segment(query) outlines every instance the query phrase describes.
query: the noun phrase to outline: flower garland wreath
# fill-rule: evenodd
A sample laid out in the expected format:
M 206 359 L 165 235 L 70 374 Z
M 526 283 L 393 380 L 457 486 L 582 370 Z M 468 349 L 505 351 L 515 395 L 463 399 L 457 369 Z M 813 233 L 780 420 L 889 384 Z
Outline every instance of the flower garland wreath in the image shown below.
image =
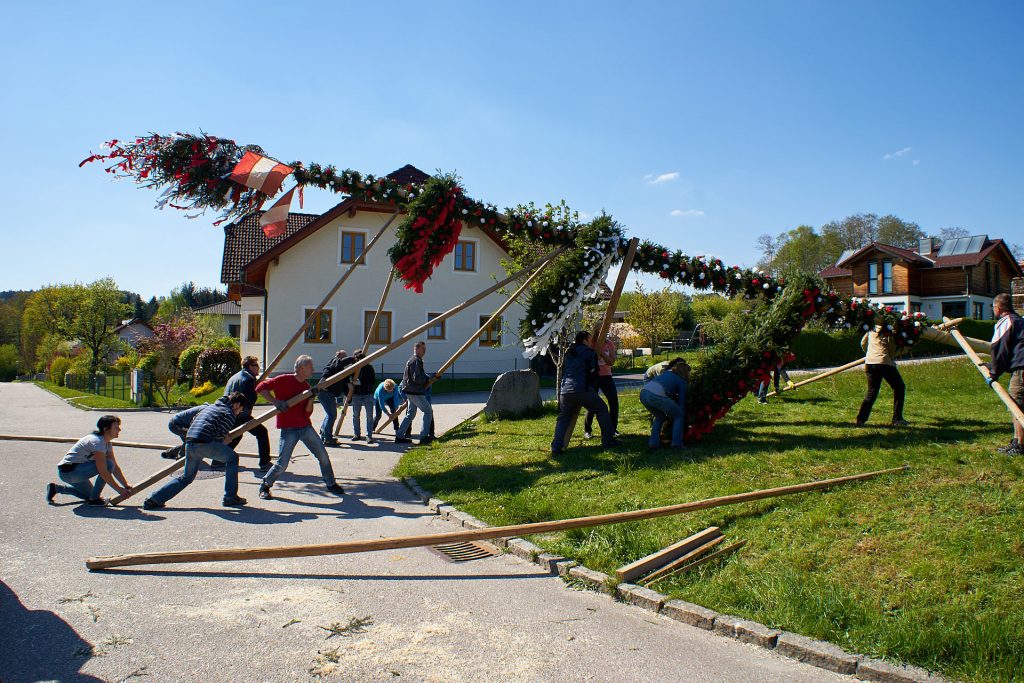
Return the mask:
M 420 185 L 314 163 L 291 162 L 288 166 L 300 192 L 309 185 L 364 201 L 394 204 L 406 212 L 388 256 L 406 287 L 420 293 L 435 268 L 454 248 L 466 223 L 492 230 L 499 235 L 517 236 L 551 249 L 570 244 L 574 246 L 553 265 L 558 274 L 530 293 L 520 331 L 528 358 L 546 352 L 551 340 L 581 304 L 603 282 L 612 263 L 621 259 L 626 241 L 621 226 L 605 214 L 585 224 L 555 217 L 554 212 L 515 208 L 499 212 L 496 206 L 469 198 L 455 175 L 436 175 Z M 762 316 L 749 316 L 740 330 L 718 344 L 703 364 L 694 370 L 687 395 L 688 439 L 701 439 L 738 400 L 770 378 L 771 368 L 784 356 L 797 333 L 812 319 L 822 319 L 835 328 L 875 329 L 901 347 L 913 345 L 923 331 L 924 318 L 823 290 L 819 279 L 803 275 L 788 283 L 755 270 L 725 265 L 720 259 L 692 256 L 646 240 L 639 244 L 631 269 L 699 290 L 763 301 L 767 312 Z M 247 152 L 265 157 L 262 148 L 204 134 L 176 133 L 172 135 L 152 134 L 129 141 L 110 140 L 104 153 L 92 154 L 80 163 L 107 162 L 105 171 L 147 188 L 164 189 L 156 205 L 203 213 L 210 208 L 221 213 L 215 225 L 258 211 L 271 194 L 235 182 L 231 176 Z

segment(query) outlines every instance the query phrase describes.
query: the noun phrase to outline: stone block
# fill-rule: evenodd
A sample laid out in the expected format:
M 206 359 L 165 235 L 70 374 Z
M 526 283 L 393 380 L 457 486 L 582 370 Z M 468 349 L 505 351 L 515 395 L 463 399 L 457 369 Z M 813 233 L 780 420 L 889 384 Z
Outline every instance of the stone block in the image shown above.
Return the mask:
M 535 563 L 539 565 L 552 574 L 558 574 L 558 565 L 567 560 L 563 557 L 549 553 L 543 552 L 536 556 Z
M 856 673 L 859 657 L 850 654 L 833 644 L 816 640 L 788 632 L 783 632 L 777 637 L 776 651 L 791 658 L 834 672 L 844 674 L 852 674 Z
M 668 600 L 662 606 L 661 613 L 674 620 L 707 630 L 712 630 L 716 620 L 720 615 L 712 610 L 681 600 Z
M 663 595 L 650 589 L 627 583 L 621 583 L 617 588 L 617 593 L 620 600 L 629 604 L 635 605 L 656 613 L 660 611 L 667 598 Z
M 735 636 L 738 640 L 765 648 L 771 649 L 776 647 L 778 637 L 782 632 L 778 630 L 770 628 L 760 623 L 748 620 L 739 620 L 734 626 Z
M 469 529 L 479 529 L 488 528 L 489 525 L 477 518 L 467 513 L 462 513 L 461 521 L 463 526 Z
M 716 618 L 712 629 L 715 633 L 732 638 L 736 638 L 736 625 L 742 620 L 738 617 L 719 614 Z
M 436 512 L 441 518 L 445 519 L 449 519 L 451 514 L 457 512 L 456 508 L 450 505 L 444 504 L 437 507 Z
M 446 504 L 446 502 L 440 499 L 432 497 L 428 499 L 427 504 L 430 509 L 436 512 L 438 508 Z
M 492 387 L 488 400 L 484 408 L 484 413 L 490 415 L 505 414 L 518 415 L 542 405 L 539 389 L 539 376 L 531 370 L 514 370 L 499 375 Z
M 532 563 L 535 557 L 544 551 L 532 543 L 520 538 L 514 538 L 509 540 L 507 548 L 508 552 Z
M 592 570 L 584 566 L 575 566 L 569 570 L 569 577 L 579 581 L 589 588 L 612 596 L 612 590 L 609 584 L 610 580 L 609 576 L 603 573 Z
M 869 658 L 862 658 L 858 663 L 856 677 L 863 680 L 881 683 L 946 683 L 946 679 L 937 674 L 931 673 L 921 668 L 905 665 L 896 665 L 880 660 Z
M 571 560 L 564 560 L 555 564 L 558 575 L 564 578 L 569 576 L 570 570 L 578 565 L 578 562 Z

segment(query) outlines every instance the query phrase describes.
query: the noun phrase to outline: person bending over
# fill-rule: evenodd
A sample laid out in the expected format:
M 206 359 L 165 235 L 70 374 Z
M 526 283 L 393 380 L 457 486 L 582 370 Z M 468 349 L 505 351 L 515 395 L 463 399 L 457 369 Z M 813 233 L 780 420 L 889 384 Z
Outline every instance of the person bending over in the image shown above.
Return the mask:
M 132 487 L 125 478 L 117 462 L 111 442 L 120 435 L 121 419 L 113 415 L 103 415 L 98 419 L 96 430 L 73 445 L 57 466 L 57 476 L 64 484 L 48 483 L 46 487 L 46 501 L 52 504 L 57 493 L 76 497 L 93 505 L 107 505 L 101 494 L 107 483 L 123 496 L 131 495 Z

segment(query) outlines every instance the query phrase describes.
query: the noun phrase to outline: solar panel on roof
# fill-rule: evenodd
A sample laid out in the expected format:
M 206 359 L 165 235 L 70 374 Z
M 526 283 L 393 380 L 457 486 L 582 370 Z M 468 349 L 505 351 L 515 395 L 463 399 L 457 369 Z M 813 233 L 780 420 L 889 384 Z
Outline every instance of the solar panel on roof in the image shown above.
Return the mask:
M 942 257 L 951 255 L 952 249 L 958 240 L 956 238 L 951 240 L 947 240 L 942 243 L 936 257 Z
M 837 260 L 835 264 L 836 265 L 840 264 L 858 250 L 854 249 L 848 249 L 843 251 L 839 258 Z
M 987 239 L 987 235 L 978 235 L 970 238 L 970 243 L 965 253 L 977 253 L 982 250 Z
M 970 238 L 958 238 L 951 255 L 962 255 L 967 253 L 968 248 L 970 244 Z

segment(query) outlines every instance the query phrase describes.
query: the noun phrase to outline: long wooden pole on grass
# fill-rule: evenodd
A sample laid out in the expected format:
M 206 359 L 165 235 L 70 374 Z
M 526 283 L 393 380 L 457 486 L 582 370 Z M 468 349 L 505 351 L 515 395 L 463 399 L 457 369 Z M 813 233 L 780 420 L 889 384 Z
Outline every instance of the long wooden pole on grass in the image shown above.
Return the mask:
M 597 338 L 592 340 L 592 344 L 599 355 L 603 352 L 604 342 L 607 335 L 624 286 L 632 265 L 639 240 L 638 238 L 632 238 L 628 244 L 626 253 L 621 264 L 617 279 L 599 328 Z M 578 408 L 571 417 L 562 444 L 563 449 L 568 447 L 575 429 L 580 413 Z M 602 435 L 603 439 L 610 439 L 613 435 Z M 556 397 L 560 389 L 556 387 Z
M 337 282 L 328 292 L 320 303 L 312 311 L 292 337 L 270 363 L 267 364 L 257 382 L 264 380 L 300 338 L 309 325 L 333 297 L 356 268 L 367 252 L 369 252 L 386 231 L 401 212 L 401 208 L 397 208 L 386 223 L 379 230 L 371 240 L 363 249 L 359 258 L 354 259 L 352 264 L 346 269 Z
M 551 262 L 551 260 L 536 269 L 515 292 L 510 295 L 486 321 L 467 340 L 434 374 L 428 381 L 427 386 L 428 388 L 442 377 L 446 371 L 453 366 L 457 359 L 470 348 L 491 325 L 512 305 L 529 286 L 532 282 Z M 387 426 L 388 422 L 395 421 L 407 405 L 404 404 L 395 410 L 393 415 L 377 431 L 378 434 Z M 396 420 L 395 426 L 397 431 L 398 425 Z
M 316 385 L 315 390 L 320 390 L 356 373 L 364 366 L 373 362 L 378 358 L 401 346 L 430 327 L 453 316 L 489 295 L 513 282 L 527 273 L 554 259 L 571 246 L 566 245 L 538 259 L 514 274 L 496 283 L 479 293 L 446 311 L 435 318 L 422 324 L 395 341 L 370 354 L 350 365 L 340 372 L 322 380 Z M 138 483 L 132 488 L 131 495 L 138 493 L 182 467 L 185 461 L 183 457 Z M 232 440 L 280 413 L 275 407 L 266 412 L 254 417 L 244 424 L 234 428 L 228 435 Z M 307 390 L 285 401 L 289 408 L 312 398 L 314 390 Z M 129 497 L 123 494 L 111 499 L 110 504 L 116 506 Z
M 851 362 L 831 369 L 807 379 L 798 382 L 788 389 L 790 391 L 796 388 L 836 375 L 850 369 L 863 365 L 866 359 L 862 358 Z M 773 391 L 765 395 L 769 397 L 775 396 L 778 392 Z
M 72 437 L 42 436 L 36 435 L 18 435 L 0 434 L 0 441 L 22 441 L 37 442 L 60 443 L 77 443 L 80 439 Z M 111 442 L 111 446 L 116 446 L 122 448 L 129 448 L 155 450 L 159 450 L 163 451 L 174 447 L 173 446 L 148 443 L 134 442 L 116 440 Z M 259 457 L 257 453 L 238 452 L 239 457 Z
M 395 276 L 395 270 L 392 268 L 373 318 L 369 327 L 361 350 L 364 356 L 367 352 L 376 330 L 377 323 L 382 312 Z M 353 397 L 355 388 L 354 384 L 350 383 L 341 414 L 337 422 L 334 432 L 334 436 L 339 435 Z
M 889 474 L 906 472 L 910 466 L 905 465 L 901 467 L 799 484 L 718 497 L 655 508 L 563 520 L 424 535 L 355 541 L 274 547 L 236 548 L 166 552 L 154 552 L 89 558 L 85 565 L 91 570 L 140 565 L 247 560 L 334 555 L 437 545 L 447 543 L 471 541 L 555 532 L 578 528 L 593 527 L 681 514 L 717 507 L 824 489 Z
M 950 332 L 959 344 L 965 353 L 977 367 L 981 375 L 988 381 L 992 378 L 987 366 L 977 354 L 957 328 L 953 328 Z M 993 381 L 990 385 L 1002 402 L 1006 405 L 1014 419 L 1024 427 L 1024 413 L 1018 405 L 1017 405 L 1003 386 L 997 382 Z

